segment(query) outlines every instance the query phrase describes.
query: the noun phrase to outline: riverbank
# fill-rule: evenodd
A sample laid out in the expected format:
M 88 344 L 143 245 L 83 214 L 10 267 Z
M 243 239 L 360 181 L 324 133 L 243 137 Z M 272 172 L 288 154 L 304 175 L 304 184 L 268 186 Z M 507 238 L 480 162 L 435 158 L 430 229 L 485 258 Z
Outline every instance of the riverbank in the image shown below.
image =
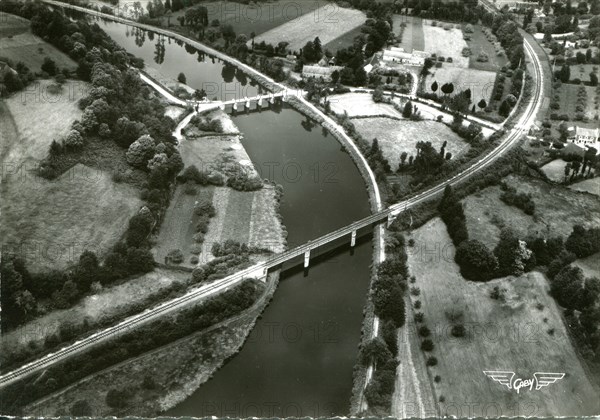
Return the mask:
M 26 406 L 23 412 L 38 416 L 56 416 L 72 414 L 71 408 L 79 401 L 86 401 L 90 408 L 89 415 L 93 417 L 114 416 L 122 416 L 133 413 L 137 416 L 153 417 L 180 403 L 211 377 L 233 356 L 240 350 L 251 331 L 257 319 L 270 301 L 277 287 L 280 272 L 273 272 L 268 275 L 265 289 L 259 298 L 251 307 L 234 317 L 140 356 L 115 365 L 85 378 L 60 391 Z M 105 397 L 108 391 L 116 388 L 127 391 L 132 394 L 124 406 L 115 408 L 108 405 Z
M 188 181 L 177 186 L 156 238 L 153 253 L 156 261 L 163 262 L 168 254 L 174 250 L 179 250 L 185 255 L 181 265 L 191 268 L 204 264 L 214 259 L 211 246 L 230 240 L 278 253 L 285 250 L 287 232 L 278 211 L 282 193 L 281 188 L 265 181 L 262 188 L 251 191 L 242 191 L 223 185 L 197 185 Z M 227 114 L 219 109 L 206 113 L 194 115 L 189 124 L 181 130 L 182 136 L 179 146 L 185 169 L 194 166 L 210 178 L 221 178 L 226 185 L 228 178 L 242 173 L 250 179 L 262 180 L 260 175 L 241 142 L 242 134 Z M 196 202 L 207 201 L 213 204 L 215 212 L 199 242 L 194 221 Z

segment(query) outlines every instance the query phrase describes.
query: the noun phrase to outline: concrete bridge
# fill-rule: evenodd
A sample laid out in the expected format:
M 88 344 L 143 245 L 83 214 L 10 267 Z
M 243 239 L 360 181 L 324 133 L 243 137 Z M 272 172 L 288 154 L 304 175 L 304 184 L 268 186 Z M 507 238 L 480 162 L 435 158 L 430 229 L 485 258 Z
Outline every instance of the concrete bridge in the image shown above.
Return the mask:
M 233 110 L 238 111 L 241 104 L 242 110 L 251 108 L 252 103 L 256 103 L 257 108 L 261 108 L 264 106 L 268 106 L 268 104 L 274 104 L 278 98 L 285 102 L 288 95 L 292 95 L 286 91 L 280 91 L 280 92 L 254 96 L 249 98 L 247 97 L 234 99 L 226 101 L 216 101 L 212 103 L 217 104 L 221 110 L 225 110 L 226 105 L 232 105 Z

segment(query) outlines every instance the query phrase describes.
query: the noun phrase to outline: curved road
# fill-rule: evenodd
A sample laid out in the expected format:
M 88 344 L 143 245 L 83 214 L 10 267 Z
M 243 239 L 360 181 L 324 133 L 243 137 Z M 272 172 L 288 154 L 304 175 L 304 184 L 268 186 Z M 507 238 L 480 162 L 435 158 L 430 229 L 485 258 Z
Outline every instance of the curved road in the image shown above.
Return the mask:
M 528 40 L 524 40 L 525 51 L 532 61 L 534 72 L 533 76 L 534 90 L 531 101 L 527 106 L 519 121 L 496 148 L 469 168 L 432 188 L 409 199 L 382 210 L 378 189 L 376 192 L 379 211 L 374 214 L 298 247 L 276 255 L 265 261 L 208 285 L 196 288 L 179 297 L 163 303 L 136 315 L 127 318 L 121 322 L 78 341 L 57 351 L 0 376 L 0 388 L 16 381 L 32 373 L 37 372 L 80 352 L 100 342 L 117 336 L 122 333 L 190 304 L 235 286 L 247 278 L 261 276 L 270 268 L 278 265 L 313 248 L 349 234 L 355 230 L 394 217 L 401 212 L 409 209 L 440 194 L 447 185 L 454 185 L 475 175 L 487 167 L 517 143 L 521 136 L 534 121 L 543 99 L 543 77 L 541 64 Z M 322 116 L 327 127 L 340 132 L 347 139 L 351 141 L 340 126 L 329 117 L 323 114 L 312 104 L 300 97 L 299 99 L 307 106 Z M 64 6 L 57 2 L 47 0 L 48 3 Z M 374 180 L 373 172 L 369 170 L 369 175 Z M 252 73 L 258 73 L 254 68 Z

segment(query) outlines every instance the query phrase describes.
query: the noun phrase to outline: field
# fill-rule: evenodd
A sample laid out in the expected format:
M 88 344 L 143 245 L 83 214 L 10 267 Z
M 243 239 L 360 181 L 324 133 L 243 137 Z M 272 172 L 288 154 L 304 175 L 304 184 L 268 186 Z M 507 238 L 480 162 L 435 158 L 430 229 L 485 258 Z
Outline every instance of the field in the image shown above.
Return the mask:
M 562 159 L 556 159 L 544 165 L 541 169 L 547 177 L 553 181 L 560 182 L 564 181 L 565 177 L 564 170 L 567 162 Z
M 416 156 L 416 144 L 420 141 L 429 141 L 437 151 L 441 148 L 444 141 L 448 142 L 446 151 L 452 153 L 454 158 L 467 151 L 469 145 L 444 124 L 432 121 L 402 121 L 386 118 L 362 118 L 353 120 L 358 132 L 369 141 L 377 138 L 384 155 L 389 162 L 393 170 L 397 169 L 400 163 L 400 154 L 406 150 L 409 156 Z
M 578 79 L 584 82 L 590 82 L 590 73 L 595 72 L 597 76 L 600 76 L 598 71 L 599 65 L 595 64 L 579 64 L 575 65 L 570 65 L 570 80 Z M 585 49 L 581 52 L 585 53 Z
M 449 25 L 453 27 L 447 30 L 439 26 L 432 26 L 430 21 L 423 21 L 423 27 L 425 42 L 425 51 L 431 54 L 435 54 L 439 57 L 447 58 L 452 56 L 453 62 L 445 65 L 450 65 L 464 69 L 469 67 L 469 58 L 462 56 L 462 49 L 468 46 L 463 38 L 463 34 L 461 29 L 452 24 L 442 23 L 438 23 L 438 25 Z
M 573 225 L 580 224 L 587 227 L 594 226 L 600 226 L 600 204 L 597 198 L 591 195 L 570 190 L 561 186 L 552 186 L 541 180 L 537 180 L 511 175 L 504 180 L 518 191 L 531 194 L 536 206 L 535 216 L 529 216 L 519 209 L 505 204 L 498 198 L 501 191 L 499 186 L 489 187 L 463 200 L 470 237 L 481 241 L 492 247 L 497 243 L 502 226 L 509 226 L 522 236 L 538 233 L 542 234 L 559 235 L 565 238 L 571 233 Z
M 318 36 L 322 44 L 325 45 L 352 30 L 364 24 L 366 17 L 363 12 L 353 9 L 343 8 L 332 5 L 326 5 L 317 9 L 310 13 L 303 15 L 263 33 L 255 38 L 256 43 L 263 41 L 276 45 L 280 42 L 284 41 L 289 42 L 288 49 L 292 51 L 297 51 L 303 47 L 308 41 L 311 41 Z
M 431 86 L 434 81 L 437 81 L 439 86 L 448 83 L 453 83 L 455 88 L 454 94 L 467 89 L 471 89 L 472 95 L 472 102 L 475 104 L 484 99 L 489 103 L 492 94 L 496 73 L 490 71 L 486 71 L 457 67 L 451 64 L 446 63 L 440 68 L 435 67 L 430 70 L 431 74 L 427 78 L 425 84 L 426 92 L 431 92 Z
M 511 277 L 484 283 L 468 282 L 461 277 L 458 267 L 453 260 L 455 251 L 443 222 L 436 217 L 411 235 L 415 242 L 415 249 L 444 250 L 440 252 L 410 252 L 409 257 L 410 272 L 417 278 L 416 286 L 420 288 L 420 296 L 411 298 L 422 302 L 425 323 L 431 331 L 431 338 L 435 347 L 431 354 L 437 358 L 438 364 L 430 369 L 430 378 L 439 374 L 441 381 L 434 385 L 437 399 L 443 398 L 439 405 L 442 416 L 470 417 L 591 415 L 599 412 L 597 392 L 589 380 L 570 342 L 559 310 L 548 292 L 547 282 L 541 273 L 533 272 L 517 278 Z M 537 391 L 520 390 L 520 395 L 483 375 L 484 370 L 515 371 L 518 378 L 530 379 L 534 372 L 565 372 L 565 377 L 555 384 Z M 493 300 L 488 295 L 495 285 L 505 289 L 506 303 Z M 451 327 L 459 322 L 465 325 L 465 337 L 455 338 L 450 333 Z M 554 329 L 554 335 L 547 333 L 549 329 Z
M 27 65 L 32 72 L 40 72 L 44 58 L 48 57 L 54 60 L 59 68 L 67 68 L 71 70 L 75 69 L 77 65 L 71 58 L 53 46 L 47 43 L 40 38 L 32 34 L 29 28 L 29 21 L 3 13 L 0 17 L 0 57 L 4 57 L 9 59 L 16 63 L 20 61 Z
M 29 31 L 30 21 L 24 18 L 14 15 L 2 12 L 0 12 L 0 38 L 3 38 L 23 33 Z
M 354 45 L 354 38 L 359 35 L 363 34 L 362 31 L 362 26 L 358 26 L 353 29 L 334 39 L 323 46 L 323 50 L 328 50 L 334 54 L 340 49 L 347 48 Z
M 18 251 L 24 254 L 31 271 L 38 271 L 50 268 L 63 268 L 74 260 L 86 248 L 102 254 L 120 237 L 129 217 L 136 213 L 141 203 L 137 189 L 129 185 L 112 183 L 110 173 L 78 164 L 54 181 L 43 180 L 32 172 L 39 160 L 45 157 L 50 143 L 66 134 L 72 122 L 82 115 L 76 102 L 86 91 L 80 82 L 69 82 L 65 84 L 63 96 L 49 94 L 45 89 L 49 81 L 41 81 L 27 96 L 14 95 L 6 100 L 2 106 L 0 116 L 2 122 L 1 141 L 3 148 L 0 157 L 5 169 L 3 174 L 0 233 L 5 246 L 20 247 Z
M 594 99 L 597 95 L 596 91 L 596 87 L 586 86 L 587 98 L 586 105 L 583 112 L 585 116 L 590 120 L 586 123 L 581 121 L 574 121 L 577 112 L 576 110 L 578 95 L 580 89 L 580 85 L 570 84 L 562 84 L 558 90 L 558 94 L 560 98 L 560 110 L 552 111 L 561 114 L 567 114 L 572 122 L 569 126 L 575 124 L 582 127 L 593 128 L 598 127 L 598 121 L 593 119 L 595 116 L 600 115 L 600 111 L 594 107 Z
M 349 117 L 385 115 L 392 117 L 400 118 L 402 117 L 401 113 L 397 111 L 391 106 L 384 103 L 375 103 L 372 98 L 372 94 L 358 93 L 345 93 L 347 94 L 336 95 L 332 95 L 328 97 L 331 106 L 331 110 L 337 114 L 343 115 L 346 111 Z
M 213 243 L 231 239 L 251 245 L 273 249 L 278 252 L 283 251 L 282 228 L 276 213 L 276 202 L 274 189 L 268 185 L 259 191 L 247 192 L 240 192 L 227 187 L 196 187 L 196 194 L 185 194 L 183 186 L 179 186 L 168 208 L 153 251 L 157 261 L 162 262 L 171 250 L 180 249 L 184 255 L 183 265 L 190 267 L 195 266 L 190 261 L 192 255 L 199 256 L 199 264 L 207 263 L 213 257 L 210 251 Z M 186 166 L 194 165 L 203 170 L 219 169 L 221 165 L 228 161 L 241 164 L 254 174 L 257 173 L 240 141 L 239 134 L 223 135 L 199 136 L 203 133 L 191 125 L 185 128 L 185 140 L 180 143 L 181 156 Z M 216 216 L 210 221 L 201 252 L 197 252 L 194 239 L 196 219 L 193 209 L 197 200 L 211 201 L 216 209 Z M 227 115 L 219 111 L 210 115 L 220 117 L 226 132 L 235 133 L 239 131 Z
M 425 40 L 423 28 L 422 19 L 417 17 L 402 15 L 393 15 L 393 27 L 394 33 L 399 34 L 401 28 L 400 26 L 403 21 L 406 25 L 402 35 L 402 40 L 399 46 L 405 49 L 405 51 L 411 52 L 412 50 L 425 51 Z
M 582 191 L 586 192 L 600 196 L 600 177 L 596 177 L 584 180 L 576 183 L 569 186 L 570 189 L 577 191 Z
M 2 340 L 5 350 L 2 354 L 3 358 L 8 357 L 10 352 L 20 354 L 28 348 L 33 348 L 41 346 L 47 337 L 59 332 L 61 326 L 81 327 L 85 321 L 90 329 L 99 324 L 123 315 L 134 305 L 142 303 L 153 294 L 170 287 L 175 283 L 186 283 L 190 278 L 189 273 L 167 270 L 158 268 L 154 271 L 102 290 L 95 294 L 86 297 L 71 308 L 64 310 L 56 310 L 37 318 L 18 328 L 2 335 Z
M 505 55 L 499 56 L 496 53 L 495 47 L 485 36 L 480 25 L 473 25 L 474 32 L 470 34 L 471 40 L 467 41 L 467 45 L 471 48 L 472 54 L 469 58 L 469 67 L 473 69 L 496 72 L 509 62 Z M 481 51 L 486 52 L 490 60 L 487 62 L 481 62 L 477 61 L 477 57 Z
M 249 37 L 252 32 L 259 35 L 279 26 L 287 23 L 296 18 L 308 14 L 313 17 L 313 11 L 324 5 L 323 2 L 309 0 L 300 2 L 293 0 L 276 0 L 263 3 L 255 2 L 248 4 L 244 4 L 236 2 L 224 1 L 214 1 L 202 2 L 202 6 L 205 6 L 208 10 L 208 17 L 211 22 L 216 19 L 223 23 L 231 24 L 236 34 L 245 34 Z M 177 17 L 185 14 L 186 9 L 182 9 L 172 14 L 170 21 L 172 25 L 177 25 Z M 163 19 L 166 27 L 166 18 Z

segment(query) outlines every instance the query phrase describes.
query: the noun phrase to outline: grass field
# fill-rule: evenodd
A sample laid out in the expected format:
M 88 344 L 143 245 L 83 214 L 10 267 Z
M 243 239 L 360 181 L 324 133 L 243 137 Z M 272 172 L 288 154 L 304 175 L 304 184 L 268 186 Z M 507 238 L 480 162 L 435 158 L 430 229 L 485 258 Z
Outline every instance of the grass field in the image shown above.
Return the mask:
M 415 249 L 444 250 L 435 253 L 413 251 L 409 253 L 410 270 L 417 280 L 415 285 L 420 288 L 420 295 L 411 299 L 419 299 L 422 303 L 425 323 L 431 331 L 431 338 L 435 347 L 431 354 L 437 358 L 438 364 L 430 369 L 430 378 L 439 374 L 441 381 L 435 385 L 437 399 L 444 398 L 439 405 L 442 416 L 470 417 L 591 415 L 599 412 L 597 391 L 590 382 L 570 342 L 559 310 L 548 292 L 547 282 L 541 273 L 533 272 L 517 278 L 510 277 L 485 283 L 466 282 L 461 276 L 458 267 L 453 260 L 455 251 L 444 224 L 438 217 L 412 233 L 411 238 L 415 240 Z M 484 370 L 514 371 L 522 379 L 532 378 L 534 372 L 565 372 L 565 377 L 555 384 L 537 391 L 521 390 L 519 394 L 491 380 L 483 374 Z M 502 303 L 488 297 L 494 285 L 506 289 L 506 302 Z M 451 326 L 458 322 L 464 325 L 466 332 L 465 337 L 455 338 L 450 333 Z M 554 335 L 547 333 L 549 329 L 554 329 Z
M 562 84 L 558 90 L 558 94 L 560 98 L 560 109 L 554 112 L 561 114 L 567 113 L 572 121 L 575 119 L 577 102 L 580 85 L 570 84 Z M 596 109 L 594 103 L 594 99 L 596 96 L 596 87 L 584 86 L 587 93 L 587 102 L 584 110 L 584 114 L 590 121 L 586 123 L 581 121 L 574 121 L 574 124 L 582 127 L 593 128 L 598 127 L 599 122 L 593 118 L 600 114 L 600 110 Z
M 402 121 L 386 118 L 362 118 L 353 120 L 359 133 L 370 142 L 376 137 L 384 155 L 389 162 L 393 170 L 397 169 L 400 163 L 400 154 L 406 150 L 409 156 L 416 156 L 416 144 L 420 141 L 429 141 L 435 149 L 439 150 L 444 142 L 447 141 L 446 151 L 452 153 L 454 158 L 467 151 L 470 146 L 444 124 L 433 121 Z
M 447 30 L 439 26 L 432 26 L 430 21 L 423 21 L 423 29 L 425 41 L 425 51 L 431 54 L 435 54 L 439 57 L 447 58 L 452 56 L 453 62 L 445 65 L 450 65 L 454 67 L 469 68 L 469 58 L 462 56 L 463 48 L 468 46 L 463 37 L 462 29 L 457 29 L 454 24 L 438 23 L 438 25 L 450 25 L 453 27 Z
M 323 46 L 352 30 L 364 24 L 366 16 L 363 12 L 353 9 L 343 8 L 332 4 L 328 4 L 306 14 L 284 23 L 263 33 L 255 38 L 255 42 L 259 42 L 264 41 L 275 45 L 282 41 L 289 42 L 288 48 L 292 51 L 297 51 L 301 48 L 309 41 L 311 41 L 318 36 Z
M 498 198 L 502 190 L 498 186 L 489 187 L 463 200 L 470 237 L 481 241 L 492 247 L 497 243 L 502 226 L 509 226 L 523 236 L 529 234 L 560 235 L 566 238 L 571 233 L 573 225 L 580 224 L 587 227 L 600 225 L 600 204 L 597 198 L 591 195 L 577 192 L 561 186 L 552 186 L 543 181 L 512 175 L 504 179 L 508 184 L 516 188 L 520 192 L 531 194 L 536 207 L 534 216 L 527 215 L 518 208 L 507 205 Z
M 343 115 L 346 111 L 349 117 L 364 116 L 387 115 L 393 117 L 401 118 L 402 117 L 401 113 L 397 111 L 391 106 L 384 103 L 375 103 L 372 98 L 372 94 L 360 93 L 345 93 L 347 94 L 336 95 L 332 95 L 328 97 L 331 106 L 331 110 L 337 114 Z
M 16 63 L 20 61 L 27 65 L 32 72 L 40 72 L 44 58 L 48 57 L 54 60 L 59 68 L 67 68 L 71 70 L 75 69 L 77 65 L 72 59 L 55 47 L 36 36 L 32 34 L 29 28 L 29 21 L 18 17 L 3 13 L 0 17 L 0 57 L 5 57 Z
M 153 251 L 156 261 L 163 262 L 167 254 L 174 249 L 180 249 L 184 255 L 183 266 L 191 267 L 195 265 L 189 261 L 194 254 L 200 258 L 198 264 L 204 264 L 214 258 L 211 252 L 212 244 L 232 240 L 252 246 L 271 249 L 274 253 L 284 251 L 283 228 L 277 216 L 275 192 L 272 186 L 266 186 L 261 190 L 250 192 L 240 192 L 227 187 L 197 187 L 197 194 L 189 195 L 184 193 L 184 188 L 180 185 L 172 199 L 157 237 Z M 195 225 L 198 218 L 194 214 L 194 203 L 202 200 L 211 201 L 216 211 L 215 217 L 211 219 L 200 252 L 195 251 L 194 243 Z
M 353 29 L 334 39 L 323 46 L 323 50 L 328 50 L 334 54 L 340 49 L 349 47 L 354 45 L 354 38 L 362 34 L 362 26 L 358 26 Z
M 402 39 L 400 46 L 406 51 L 411 52 L 412 50 L 425 51 L 425 40 L 422 21 L 421 17 L 417 17 L 402 15 L 393 15 L 393 29 L 396 34 L 399 34 L 400 30 L 400 26 L 402 23 L 406 23 L 406 25 L 402 35 Z
M 210 1 L 201 3 L 208 9 L 208 14 L 209 22 L 217 19 L 222 23 L 231 24 L 236 34 L 245 34 L 249 37 L 252 32 L 258 35 L 285 24 L 298 17 L 308 14 L 312 15 L 313 11 L 323 6 L 323 2 L 309 0 L 300 2 L 293 0 L 276 0 L 266 2 L 245 4 L 228 1 Z M 182 9 L 172 14 L 170 21 L 172 25 L 177 25 L 177 17 L 185 14 L 186 9 Z M 164 22 L 166 26 L 166 19 L 163 18 Z
M 556 159 L 544 165 L 541 169 L 547 177 L 553 181 L 558 182 L 562 182 L 565 178 L 564 169 L 567 163 L 567 162 L 562 159 Z
M 578 79 L 584 82 L 590 82 L 590 73 L 595 72 L 597 76 L 600 76 L 599 71 L 599 65 L 595 64 L 579 64 L 575 65 L 570 65 L 570 80 Z M 585 53 L 585 51 L 582 52 Z
M 113 184 L 110 173 L 78 164 L 54 181 L 42 179 L 33 173 L 39 160 L 45 157 L 52 139 L 59 139 L 67 133 L 72 121 L 82 116 L 76 102 L 85 92 L 80 82 L 67 82 L 63 90 L 73 94 L 51 95 L 44 90 L 49 81 L 41 81 L 35 90 L 38 94 L 14 95 L 2 103 L 0 116 L 4 130 L 0 130 L 2 149 L 0 156 L 4 169 L 2 187 L 0 235 L 5 246 L 20 247 L 17 251 L 23 253 L 31 270 L 38 271 L 50 268 L 63 268 L 77 258 L 84 249 L 88 248 L 101 254 L 120 237 L 128 219 L 138 210 L 141 203 L 136 189 L 128 184 Z
M 503 66 L 507 64 L 508 60 L 505 55 L 499 56 L 496 53 L 495 47 L 485 36 L 480 25 L 473 25 L 474 32 L 470 34 L 471 40 L 466 41 L 472 52 L 472 54 L 469 58 L 469 67 L 473 69 L 496 72 L 500 70 Z M 486 52 L 490 60 L 487 62 L 480 62 L 476 60 L 481 51 Z
M 488 104 L 492 94 L 496 73 L 489 71 L 485 71 L 467 68 L 456 67 L 451 64 L 446 63 L 440 68 L 435 67 L 430 70 L 431 74 L 427 78 L 425 84 L 426 92 L 431 92 L 431 85 L 436 80 L 440 86 L 446 83 L 453 83 L 455 88 L 454 94 L 467 89 L 471 89 L 472 95 L 472 102 L 475 104 L 484 98 Z
M 0 12 L 0 38 L 3 38 L 16 35 L 22 33 L 27 32 L 30 26 L 30 21 L 24 18 L 14 15 L 2 12 Z
M 569 186 L 570 189 L 577 191 L 582 191 L 586 192 L 600 196 L 600 177 L 594 177 L 596 178 L 587 179 L 576 183 Z

